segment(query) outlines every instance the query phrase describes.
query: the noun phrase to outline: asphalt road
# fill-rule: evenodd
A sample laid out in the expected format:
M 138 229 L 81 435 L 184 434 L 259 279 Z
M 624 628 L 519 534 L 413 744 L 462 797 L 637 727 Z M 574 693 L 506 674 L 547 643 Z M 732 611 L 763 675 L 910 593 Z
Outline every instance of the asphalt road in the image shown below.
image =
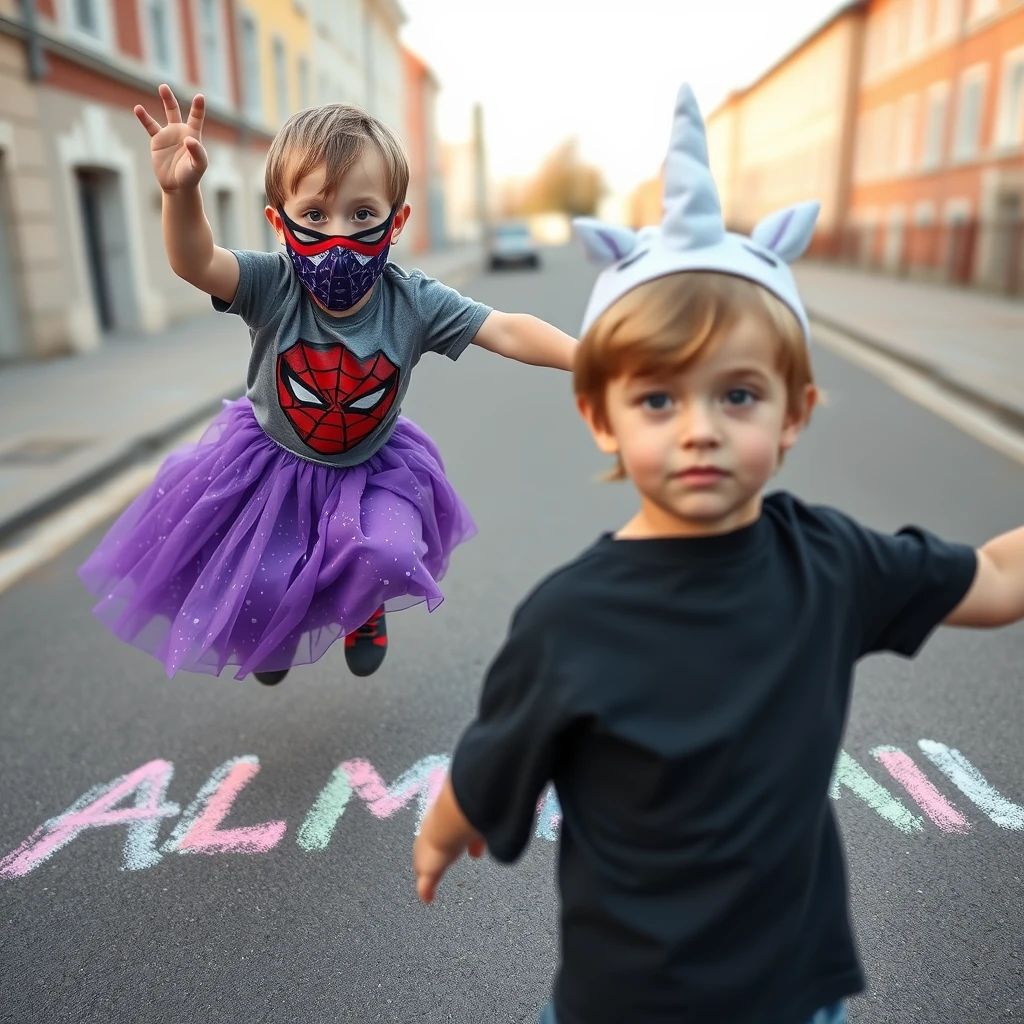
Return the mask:
M 514 870 L 490 862 L 462 864 L 448 876 L 437 905 L 426 909 L 415 900 L 408 859 L 422 792 L 436 776 L 473 708 L 481 673 L 504 633 L 511 609 L 537 579 L 630 515 L 630 492 L 592 479 L 603 465 L 573 411 L 566 375 L 517 366 L 473 349 L 456 364 L 429 358 L 420 367 L 405 410 L 437 439 L 454 480 L 477 517 L 481 534 L 455 555 L 446 585 L 447 600 L 433 615 L 420 608 L 390 617 L 391 649 L 383 670 L 366 681 L 347 677 L 341 646 L 276 688 L 188 674 L 169 681 L 149 657 L 119 644 L 97 624 L 73 571 L 99 538 L 94 534 L 0 598 L 0 856 L 25 848 L 0 863 L 0 1020 L 15 1022 L 530 1022 L 546 997 L 556 955 L 554 843 L 538 838 Z M 861 667 L 845 747 L 867 801 L 843 785 L 837 806 L 848 848 L 854 916 L 871 991 L 850 1008 L 855 1024 L 1024 1022 L 1024 808 L 1024 785 L 1022 629 L 986 634 L 940 631 L 916 662 L 877 657 Z M 916 521 L 954 539 L 977 543 L 1024 520 L 1024 475 L 1019 468 L 820 348 L 817 374 L 832 398 L 788 462 L 780 482 L 809 499 L 831 502 L 884 529 Z M 483 276 L 464 290 L 498 308 L 531 311 L 575 333 L 593 274 L 571 250 L 551 252 L 543 271 Z M 66 813 L 84 794 L 124 776 L 136 787 L 120 807 L 135 808 L 136 821 L 77 831 Z M 924 755 L 921 739 L 957 749 L 1005 799 L 969 799 Z M 905 751 L 904 775 L 933 815 L 912 799 L 871 751 L 884 744 Z M 214 773 L 214 798 L 189 807 Z

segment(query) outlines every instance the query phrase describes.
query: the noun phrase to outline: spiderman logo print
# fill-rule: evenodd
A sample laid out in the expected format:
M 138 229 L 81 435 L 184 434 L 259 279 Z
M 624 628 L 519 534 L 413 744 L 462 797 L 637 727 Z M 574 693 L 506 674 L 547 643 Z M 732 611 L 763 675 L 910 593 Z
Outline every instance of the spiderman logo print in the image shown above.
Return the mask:
M 380 350 L 361 362 L 342 344 L 314 345 L 300 341 L 278 357 L 277 372 L 278 395 L 281 408 L 304 444 L 317 453 L 331 455 L 347 452 L 371 435 L 381 424 L 394 403 L 399 377 L 399 370 Z

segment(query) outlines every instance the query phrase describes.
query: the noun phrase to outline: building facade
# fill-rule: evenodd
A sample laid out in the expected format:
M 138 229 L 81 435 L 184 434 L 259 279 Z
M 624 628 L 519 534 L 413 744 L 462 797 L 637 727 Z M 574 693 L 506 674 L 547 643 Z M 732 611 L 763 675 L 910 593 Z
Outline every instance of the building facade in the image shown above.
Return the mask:
M 399 32 L 407 17 L 396 0 L 302 0 L 312 15 L 312 61 L 315 103 L 343 102 L 359 105 L 400 134 L 404 129 L 404 87 Z
M 870 6 L 860 105 L 848 258 L 890 271 L 959 282 L 1007 292 L 1024 289 L 1022 254 L 1024 211 L 1024 7 L 1016 0 L 876 0 Z
M 405 124 L 403 134 L 409 156 L 411 172 L 408 199 L 413 213 L 403 238 L 407 252 L 417 253 L 446 246 L 444 191 L 440 152 L 435 125 L 435 110 L 439 86 L 435 77 L 423 60 L 407 49 L 402 49 L 403 64 Z
M 720 192 L 726 223 L 746 232 L 765 215 L 784 206 L 813 197 L 822 203 L 814 246 L 822 252 L 837 244 L 849 204 L 856 109 L 867 7 L 863 0 L 845 5 L 750 86 L 733 94 L 706 118 L 710 166 Z
M 161 234 L 161 193 L 152 176 L 148 136 L 132 112 L 138 102 L 162 119 L 156 86 L 165 81 L 172 86 L 185 112 L 195 92 L 205 93 L 208 111 L 203 137 L 211 160 L 202 184 L 205 205 L 218 245 L 271 250 L 278 244 L 265 219 L 264 168 L 272 136 L 289 115 L 307 105 L 337 99 L 360 103 L 405 136 L 410 128 L 398 31 L 405 17 L 394 0 L 32 0 L 0 0 L 0 361 L 93 350 L 112 336 L 136 337 L 210 308 L 208 298 L 178 279 L 168 267 Z M 426 212 L 439 188 L 431 106 L 426 89 L 419 110 L 432 121 L 415 129 L 426 182 Z

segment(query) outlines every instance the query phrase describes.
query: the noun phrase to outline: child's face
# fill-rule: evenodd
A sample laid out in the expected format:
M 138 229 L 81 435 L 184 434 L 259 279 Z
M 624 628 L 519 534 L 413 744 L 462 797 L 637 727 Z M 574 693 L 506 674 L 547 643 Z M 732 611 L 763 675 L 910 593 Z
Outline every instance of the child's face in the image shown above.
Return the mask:
M 376 226 L 386 221 L 392 207 L 383 157 L 372 146 L 368 146 L 343 177 L 336 190 L 329 198 L 325 195 L 326 169 L 321 165 L 299 181 L 295 189 L 285 193 L 284 209 L 289 218 L 297 224 L 327 235 L 350 235 Z M 391 238 L 393 244 L 399 238 L 411 208 L 406 205 L 396 212 Z M 268 205 L 266 215 L 283 245 L 285 239 L 280 213 Z
M 624 533 L 653 536 L 728 532 L 754 521 L 760 513 L 760 490 L 777 469 L 781 454 L 794 445 L 812 410 L 817 392 L 811 385 L 801 397 L 799 416 L 787 413 L 787 386 L 776 366 L 774 345 L 761 320 L 746 314 L 727 331 L 709 353 L 682 373 L 656 379 L 623 377 L 609 383 L 606 395 L 607 424 L 598 424 L 588 403 L 581 401 L 579 406 L 603 452 L 620 455 L 625 471 L 641 495 L 641 512 Z

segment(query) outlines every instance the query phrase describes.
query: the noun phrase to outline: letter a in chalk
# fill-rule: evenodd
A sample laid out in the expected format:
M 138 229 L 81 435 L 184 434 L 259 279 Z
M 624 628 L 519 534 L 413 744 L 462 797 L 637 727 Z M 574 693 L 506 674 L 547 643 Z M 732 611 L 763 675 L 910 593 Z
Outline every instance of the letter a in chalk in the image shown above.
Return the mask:
M 137 870 L 151 867 L 162 859 L 156 845 L 160 824 L 164 818 L 178 815 L 181 807 L 166 800 L 166 791 L 173 774 L 173 764 L 163 760 L 154 760 L 108 783 L 93 787 L 62 814 L 46 822 L 16 849 L 0 860 L 0 877 L 21 877 L 37 867 L 87 829 L 117 825 L 127 826 L 122 870 Z M 133 797 L 133 803 L 125 808 L 118 805 Z

